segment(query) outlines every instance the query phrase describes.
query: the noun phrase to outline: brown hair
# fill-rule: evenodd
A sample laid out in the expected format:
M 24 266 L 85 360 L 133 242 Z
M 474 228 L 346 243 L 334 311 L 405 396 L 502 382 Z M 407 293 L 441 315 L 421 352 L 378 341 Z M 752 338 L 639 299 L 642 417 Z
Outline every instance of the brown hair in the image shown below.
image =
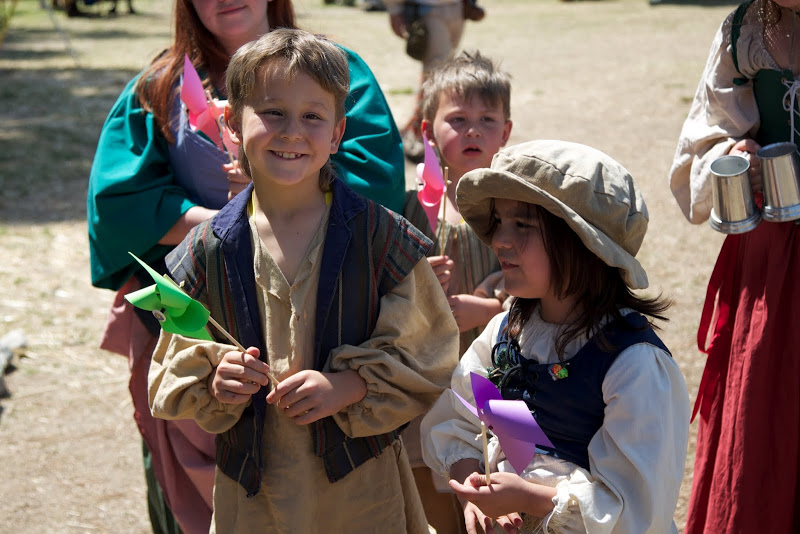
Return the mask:
M 349 65 L 344 52 L 336 45 L 325 37 L 296 29 L 277 29 L 241 47 L 232 57 L 227 70 L 227 87 L 230 115 L 240 121 L 244 106 L 255 90 L 257 85 L 278 75 L 292 81 L 299 73 L 307 74 L 327 92 L 334 96 L 337 123 L 345 116 L 345 101 L 349 93 Z M 330 160 L 320 172 L 320 188 L 327 192 L 334 176 Z M 240 168 L 249 176 L 251 168 L 241 145 L 239 151 Z
M 563 219 L 536 205 L 527 204 L 530 216 L 537 218 L 541 229 L 544 247 L 548 256 L 552 287 L 558 298 L 577 297 L 577 318 L 557 335 L 555 349 L 560 359 L 564 356 L 566 344 L 583 334 L 588 336 L 599 334 L 598 345 L 606 350 L 612 349 L 600 332 L 600 321 L 607 316 L 614 320 L 622 317 L 620 309 L 629 308 L 649 317 L 650 326 L 658 328 L 651 319 L 668 320 L 663 314 L 672 305 L 672 301 L 659 295 L 652 298 L 636 296 L 625 282 L 619 269 L 608 265 L 584 245 L 580 238 Z M 538 299 L 514 298 L 509 314 L 507 330 L 509 338 L 518 340 L 524 326 L 538 305 Z M 492 227 L 489 236 L 495 231 Z
M 174 142 L 170 120 L 171 110 L 178 95 L 178 80 L 183 72 L 184 56 L 188 55 L 195 67 L 204 79 L 204 86 L 213 90 L 224 86 L 225 71 L 230 58 L 217 40 L 203 24 L 190 0 L 176 0 L 173 19 L 174 31 L 174 41 L 172 46 L 159 55 L 141 75 L 136 86 L 136 91 L 145 111 L 153 114 L 162 134 L 170 143 Z M 271 28 L 284 27 L 295 28 L 294 12 L 291 0 L 272 0 L 267 3 L 267 16 Z
M 490 58 L 481 55 L 479 51 L 465 52 L 461 54 L 430 73 L 424 82 L 422 88 L 422 107 L 423 119 L 432 121 L 438 108 L 441 94 L 445 93 L 469 100 L 474 96 L 478 96 L 486 103 L 492 105 L 502 104 L 505 119 L 510 120 L 510 75 L 504 71 L 500 70 Z

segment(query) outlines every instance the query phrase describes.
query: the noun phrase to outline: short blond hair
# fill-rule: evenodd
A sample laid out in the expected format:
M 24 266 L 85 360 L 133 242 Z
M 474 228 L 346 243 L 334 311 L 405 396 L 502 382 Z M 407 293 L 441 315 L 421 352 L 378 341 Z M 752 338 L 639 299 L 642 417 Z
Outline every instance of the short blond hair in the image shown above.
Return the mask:
M 501 69 L 488 57 L 481 55 L 479 51 L 465 52 L 442 65 L 429 74 L 422 86 L 422 118 L 432 122 L 438 109 L 442 93 L 460 97 L 468 100 L 476 96 L 488 104 L 494 105 L 501 104 L 505 120 L 510 120 L 510 75 Z

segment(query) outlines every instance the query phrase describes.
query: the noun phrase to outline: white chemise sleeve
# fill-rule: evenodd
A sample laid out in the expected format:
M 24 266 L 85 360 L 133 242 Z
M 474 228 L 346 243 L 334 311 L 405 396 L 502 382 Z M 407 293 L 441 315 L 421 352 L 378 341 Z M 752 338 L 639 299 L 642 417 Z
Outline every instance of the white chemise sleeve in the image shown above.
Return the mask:
M 451 465 L 462 459 L 474 459 L 482 461 L 483 453 L 480 431 L 480 421 L 453 395 L 453 390 L 470 402 L 474 402 L 471 386 L 470 372 L 475 372 L 486 377 L 486 368 L 491 365 L 491 351 L 505 311 L 492 319 L 480 335 L 465 353 L 452 375 L 451 388 L 446 390 L 423 419 L 421 426 L 423 460 L 435 472 L 448 479 Z
M 623 351 L 611 366 L 603 383 L 603 395 L 606 405 L 603 425 L 589 443 L 590 472 L 577 468 L 556 485 L 555 509 L 547 519 L 551 532 L 627 533 L 634 532 L 676 532 L 673 519 L 684 470 L 689 428 L 689 399 L 683 376 L 675 361 L 665 351 L 648 344 L 637 344 Z
M 730 40 L 732 16 L 728 16 L 714 38 L 705 68 L 695 94 L 688 116 L 683 125 L 669 177 L 670 188 L 685 217 L 692 223 L 698 224 L 708 220 L 712 206 L 711 173 L 709 167 L 714 160 L 728 153 L 734 144 L 739 140 L 753 136 L 760 124 L 759 115 L 752 88 L 752 83 L 736 85 L 733 80 L 742 77 L 734 65 Z M 740 60 L 739 68 L 748 76 L 750 67 L 748 57 L 751 28 L 743 25 L 742 36 L 737 44 L 737 54 Z

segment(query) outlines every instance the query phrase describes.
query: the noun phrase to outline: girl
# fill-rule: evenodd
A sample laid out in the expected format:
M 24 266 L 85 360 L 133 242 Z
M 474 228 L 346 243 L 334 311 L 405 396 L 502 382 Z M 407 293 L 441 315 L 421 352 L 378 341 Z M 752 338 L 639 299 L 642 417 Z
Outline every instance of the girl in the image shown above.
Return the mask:
M 753 231 L 726 238 L 710 280 L 698 334 L 701 351 L 709 354 L 694 410 L 700 414 L 693 484 L 686 526 L 686 533 L 796 532 L 800 530 L 800 390 L 799 330 L 793 322 L 800 312 L 800 282 L 797 277 L 800 260 L 800 227 L 792 222 L 777 223 L 762 221 Z M 670 187 L 687 220 L 698 224 L 708 220 L 712 201 L 709 165 L 724 154 L 751 155 L 750 177 L 754 191 L 761 191 L 760 163 L 755 154 L 763 145 L 779 142 L 800 143 L 800 0 L 750 0 L 740 5 L 722 24 L 712 44 L 710 54 L 687 119 L 682 130 L 670 176 Z M 761 195 L 756 193 L 756 202 L 761 205 Z
M 635 258 L 648 224 L 646 207 L 633 179 L 616 161 L 590 147 L 557 141 L 536 141 L 504 149 L 494 158 L 491 168 L 471 171 L 458 184 L 457 203 L 466 220 L 498 256 L 508 293 L 515 297 L 509 312 L 496 316 L 463 357 L 452 378 L 451 386 L 422 422 L 423 452 L 428 466 L 450 478 L 450 485 L 462 499 L 469 532 L 490 531 L 492 519 L 508 530 L 567 532 L 677 532 L 672 519 L 683 473 L 688 433 L 688 396 L 680 370 L 650 326 L 653 318 L 661 319 L 669 304 L 659 297 L 650 299 L 635 295 L 632 290 L 648 287 L 646 272 Z M 452 392 L 471 400 L 470 371 L 490 377 L 506 400 L 524 400 L 554 447 L 539 447 L 524 473 L 514 474 L 494 436 L 490 440 L 488 466 L 483 466 L 480 425 Z M 488 467 L 493 474 L 489 488 L 480 472 Z

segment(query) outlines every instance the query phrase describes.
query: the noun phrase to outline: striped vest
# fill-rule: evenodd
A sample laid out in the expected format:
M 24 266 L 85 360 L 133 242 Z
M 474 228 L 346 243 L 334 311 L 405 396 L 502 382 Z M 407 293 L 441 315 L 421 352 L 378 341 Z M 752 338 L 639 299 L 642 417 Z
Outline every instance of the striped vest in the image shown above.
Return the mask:
M 333 198 L 322 256 L 315 323 L 315 370 L 322 372 L 331 350 L 343 344 L 358 345 L 370 338 L 380 310 L 380 299 L 409 274 L 430 248 L 431 242 L 403 218 L 375 203 L 356 194 L 337 179 L 332 186 Z M 197 226 L 186 240 L 167 257 L 167 265 L 177 281 L 184 281 L 186 290 L 195 298 L 208 306 L 214 318 L 245 346 L 256 346 L 265 355 L 262 326 L 258 307 L 247 206 L 252 186 L 245 193 L 238 195 L 210 221 Z M 253 497 L 259 492 L 263 466 L 261 457 L 267 389 L 261 388 L 234 427 L 217 437 L 217 465 L 226 475 L 235 480 Z M 371 458 L 376 457 L 398 437 L 400 429 L 381 435 L 356 438 L 346 436 L 330 416 L 313 424 L 315 453 L 323 462 L 329 482 L 338 481 Z

